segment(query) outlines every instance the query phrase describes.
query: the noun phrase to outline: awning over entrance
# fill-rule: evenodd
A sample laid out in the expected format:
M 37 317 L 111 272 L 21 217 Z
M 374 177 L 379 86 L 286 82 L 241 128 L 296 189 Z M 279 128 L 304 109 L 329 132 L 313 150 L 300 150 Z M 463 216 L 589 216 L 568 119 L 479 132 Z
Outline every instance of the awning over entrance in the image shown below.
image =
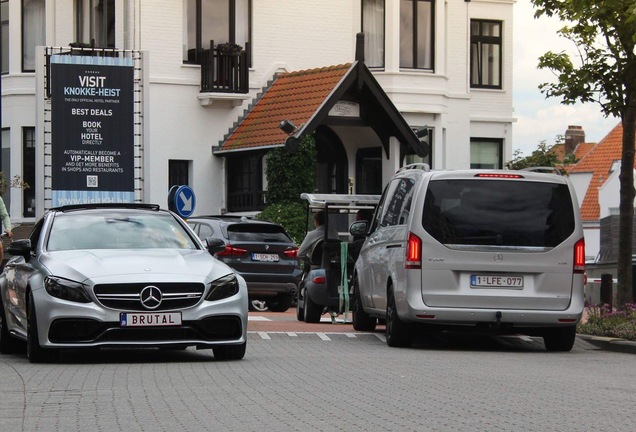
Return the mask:
M 213 153 L 220 156 L 226 156 L 240 152 L 284 146 L 289 135 L 278 127 L 282 121 L 287 120 L 297 127 L 290 133 L 295 139 L 312 133 L 321 125 L 336 126 L 369 127 L 377 134 L 388 157 L 390 137 L 394 137 L 404 146 L 410 147 L 417 155 L 426 156 L 428 149 L 420 141 L 363 62 L 357 61 L 353 63 L 280 74 L 260 98 L 256 99 L 246 115 L 218 147 L 213 148 Z

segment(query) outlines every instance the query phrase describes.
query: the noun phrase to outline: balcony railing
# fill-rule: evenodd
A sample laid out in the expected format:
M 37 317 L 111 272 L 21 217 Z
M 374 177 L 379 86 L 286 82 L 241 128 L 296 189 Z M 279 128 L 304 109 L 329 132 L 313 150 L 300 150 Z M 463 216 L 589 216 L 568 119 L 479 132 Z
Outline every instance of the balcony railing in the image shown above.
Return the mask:
M 201 65 L 201 92 L 240 93 L 248 94 L 249 88 L 249 43 L 243 48 L 233 44 L 224 44 L 214 45 L 214 41 L 210 41 L 210 49 L 196 50 L 190 50 L 188 60 Z

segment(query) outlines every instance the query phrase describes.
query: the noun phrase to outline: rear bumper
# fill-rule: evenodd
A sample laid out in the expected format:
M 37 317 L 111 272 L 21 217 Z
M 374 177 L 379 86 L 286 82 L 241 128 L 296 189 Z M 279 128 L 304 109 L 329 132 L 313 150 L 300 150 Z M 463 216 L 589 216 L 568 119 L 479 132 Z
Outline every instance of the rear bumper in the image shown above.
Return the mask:
M 250 298 L 262 298 L 273 297 L 281 295 L 287 295 L 294 296 L 296 295 L 297 287 L 296 283 L 280 283 L 248 282 L 248 294 Z
M 582 294 L 571 297 L 568 308 L 561 310 L 545 310 L 507 309 L 494 307 L 488 308 L 452 308 L 430 307 L 424 304 L 419 295 L 402 302 L 396 300 L 400 318 L 408 321 L 434 325 L 451 326 L 481 326 L 487 328 L 506 328 L 524 329 L 569 326 L 577 325 L 582 318 L 584 307 L 584 298 Z
M 288 295 L 295 296 L 298 285 L 302 277 L 302 271 L 299 269 L 290 274 L 249 274 L 241 273 L 247 284 L 248 294 L 250 298 L 260 298 L 273 297 L 281 295 Z

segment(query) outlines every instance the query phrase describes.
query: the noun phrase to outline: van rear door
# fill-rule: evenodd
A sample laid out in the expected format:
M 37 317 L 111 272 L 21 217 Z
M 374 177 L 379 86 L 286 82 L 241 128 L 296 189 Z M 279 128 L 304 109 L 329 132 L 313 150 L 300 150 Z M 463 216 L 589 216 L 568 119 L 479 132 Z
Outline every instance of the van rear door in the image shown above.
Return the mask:
M 565 178 L 547 174 L 504 174 L 496 175 L 477 172 L 456 177 L 449 173 L 431 177 L 424 201 L 421 223 L 425 233 L 422 239 L 422 297 L 425 304 L 432 307 L 481 308 L 542 310 L 565 310 L 572 296 L 575 246 L 582 236 L 574 235 L 580 223 L 576 201 L 573 197 L 573 191 Z

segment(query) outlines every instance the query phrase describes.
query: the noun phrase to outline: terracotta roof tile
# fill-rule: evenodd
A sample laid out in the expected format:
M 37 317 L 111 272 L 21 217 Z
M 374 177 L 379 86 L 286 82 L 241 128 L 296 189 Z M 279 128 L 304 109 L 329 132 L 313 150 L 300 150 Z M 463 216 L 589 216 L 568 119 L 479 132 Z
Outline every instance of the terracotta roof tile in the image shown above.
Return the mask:
M 596 221 L 600 220 L 600 209 L 598 199 L 598 189 L 606 181 L 610 174 L 610 169 L 614 161 L 621 159 L 622 147 L 622 126 L 620 123 L 611 131 L 588 153 L 575 165 L 569 169 L 569 173 L 592 173 L 592 177 L 585 196 L 581 204 L 581 215 L 583 221 Z
M 581 143 L 574 149 L 574 155 L 577 161 L 581 159 L 591 150 L 598 144 L 594 143 Z M 550 148 L 550 151 L 556 154 L 558 161 L 562 161 L 565 157 L 565 143 L 556 144 Z
M 226 151 L 243 149 L 255 147 L 283 145 L 288 135 L 278 128 L 280 122 L 286 119 L 291 121 L 297 126 L 307 122 L 341 81 L 350 69 L 352 64 L 339 65 L 280 74 L 270 87 L 254 105 L 238 126 L 221 145 L 221 150 Z

